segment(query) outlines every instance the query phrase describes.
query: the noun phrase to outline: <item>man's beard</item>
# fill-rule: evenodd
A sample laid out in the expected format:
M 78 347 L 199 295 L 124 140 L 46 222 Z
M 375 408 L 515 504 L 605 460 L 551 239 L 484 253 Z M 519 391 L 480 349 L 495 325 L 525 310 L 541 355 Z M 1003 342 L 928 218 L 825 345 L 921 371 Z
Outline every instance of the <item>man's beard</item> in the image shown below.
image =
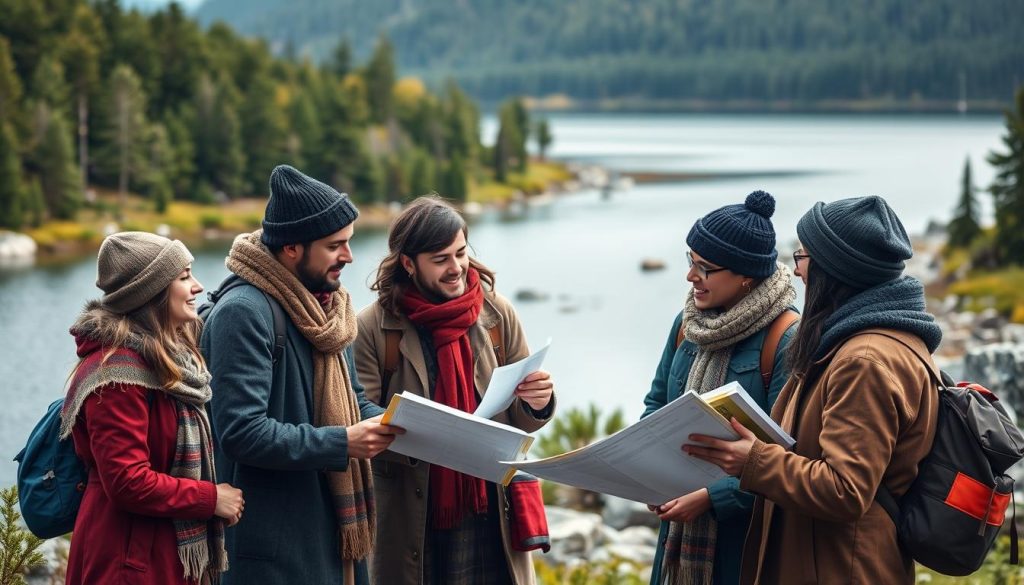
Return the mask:
M 330 281 L 327 276 L 326 272 L 322 273 L 317 273 L 311 270 L 308 265 L 309 261 L 308 250 L 304 247 L 302 256 L 299 261 L 296 268 L 297 276 L 301 283 L 312 293 L 325 292 L 332 292 L 338 290 L 341 286 L 339 273 L 339 280 L 335 281 Z M 331 267 L 327 271 L 336 269 L 341 270 L 346 263 L 342 263 Z
M 413 277 L 414 283 L 419 291 L 429 300 L 435 304 L 441 304 L 465 294 L 467 281 L 467 273 L 465 272 L 459 277 L 464 286 L 462 293 L 453 297 L 433 283 L 426 282 L 420 277 L 420 273 L 416 272 Z

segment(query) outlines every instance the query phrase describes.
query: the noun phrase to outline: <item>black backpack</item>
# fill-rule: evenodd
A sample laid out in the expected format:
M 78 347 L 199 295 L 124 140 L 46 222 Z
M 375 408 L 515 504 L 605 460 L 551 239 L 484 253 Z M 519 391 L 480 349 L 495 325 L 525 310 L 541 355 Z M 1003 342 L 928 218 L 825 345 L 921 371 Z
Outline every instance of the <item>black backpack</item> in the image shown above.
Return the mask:
M 287 339 L 286 326 L 287 318 L 282 307 L 268 293 L 256 287 L 261 292 L 271 308 L 273 316 L 274 344 L 272 362 L 275 366 L 282 356 Z M 199 317 L 205 321 L 215 304 L 230 290 L 250 283 L 236 274 L 232 273 L 223 281 L 218 288 L 208 293 L 208 301 L 199 306 L 197 310 Z
M 879 488 L 875 498 L 896 524 L 899 544 L 915 561 L 937 572 L 953 576 L 965 576 L 980 568 L 997 537 L 1008 507 L 1013 505 L 1013 479 L 1004 473 L 1024 456 L 1024 437 L 1010 419 L 994 394 L 980 385 L 965 382 L 956 383 L 943 371 L 936 383 L 940 397 L 935 438 L 931 450 L 919 466 L 918 475 L 906 493 L 897 501 L 883 484 Z M 1018 564 L 1018 545 L 1015 512 L 1012 507 L 1010 563 Z M 926 364 L 934 379 L 934 370 Z

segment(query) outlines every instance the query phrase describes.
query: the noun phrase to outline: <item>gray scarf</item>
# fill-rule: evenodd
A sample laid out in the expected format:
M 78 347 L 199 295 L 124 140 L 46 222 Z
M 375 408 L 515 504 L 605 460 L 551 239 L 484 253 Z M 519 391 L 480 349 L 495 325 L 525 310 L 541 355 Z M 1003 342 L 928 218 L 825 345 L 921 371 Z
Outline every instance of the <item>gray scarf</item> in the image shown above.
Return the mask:
M 696 309 L 692 288 L 688 294 L 684 308 L 685 338 L 698 346 L 698 351 L 687 377 L 686 389 L 703 393 L 721 386 L 725 381 L 733 348 L 736 344 L 767 327 L 782 313 L 791 306 L 796 297 L 790 269 L 780 262 L 774 274 L 767 278 L 726 312 Z M 670 522 L 660 581 L 666 585 L 710 584 L 712 580 L 717 533 L 717 522 L 707 513 L 690 522 Z

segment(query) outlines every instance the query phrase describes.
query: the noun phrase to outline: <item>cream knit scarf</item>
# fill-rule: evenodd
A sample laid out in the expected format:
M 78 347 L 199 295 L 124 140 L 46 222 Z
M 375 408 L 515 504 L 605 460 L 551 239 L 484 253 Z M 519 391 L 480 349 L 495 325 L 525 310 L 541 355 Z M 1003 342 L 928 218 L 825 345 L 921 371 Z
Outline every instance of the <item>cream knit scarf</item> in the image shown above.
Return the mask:
M 355 340 L 357 333 L 356 319 L 348 292 L 343 287 L 331 294 L 330 302 L 323 306 L 305 286 L 270 253 L 260 240 L 261 230 L 241 235 L 235 239 L 226 262 L 228 269 L 271 296 L 279 302 L 295 326 L 313 346 L 314 382 L 314 424 L 319 427 L 326 426 L 349 427 L 359 422 L 361 417 L 356 397 L 352 388 L 343 350 Z M 345 472 L 328 472 L 327 476 L 341 533 L 341 556 L 348 561 L 366 558 L 372 551 L 375 532 L 375 514 L 371 468 L 367 459 L 351 459 Z
M 788 309 L 797 296 L 792 284 L 792 271 L 779 261 L 776 271 L 726 312 L 696 309 L 692 288 L 688 294 L 684 308 L 685 338 L 698 346 L 698 352 L 691 366 L 685 389 L 703 393 L 721 386 L 725 381 L 733 348 L 738 343 L 770 325 L 776 317 Z M 717 522 L 708 514 L 704 514 L 694 521 L 670 524 L 660 583 L 668 584 L 710 584 L 712 580 L 715 547 L 717 536 Z

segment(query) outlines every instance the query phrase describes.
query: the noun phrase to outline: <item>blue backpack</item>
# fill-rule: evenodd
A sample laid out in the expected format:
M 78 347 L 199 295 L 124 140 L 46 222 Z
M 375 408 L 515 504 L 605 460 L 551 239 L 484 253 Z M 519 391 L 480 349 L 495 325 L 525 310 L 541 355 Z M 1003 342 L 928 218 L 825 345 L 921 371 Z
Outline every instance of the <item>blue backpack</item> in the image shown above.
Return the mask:
M 39 538 L 52 538 L 72 532 L 88 480 L 88 469 L 78 456 L 71 438 L 62 441 L 59 437 L 61 424 L 61 411 L 64 401 L 63 397 L 50 404 L 46 413 L 31 432 L 26 445 L 14 459 L 18 463 L 17 480 L 19 500 L 22 516 L 29 530 Z M 155 394 L 150 390 L 147 394 L 147 403 L 151 408 Z
M 30 434 L 26 446 L 13 460 L 18 461 L 17 484 L 22 515 L 29 530 L 39 538 L 51 538 L 72 532 L 88 478 L 87 468 L 77 456 L 72 439 L 60 440 L 61 409 L 65 399 L 61 398 L 53 402 Z

